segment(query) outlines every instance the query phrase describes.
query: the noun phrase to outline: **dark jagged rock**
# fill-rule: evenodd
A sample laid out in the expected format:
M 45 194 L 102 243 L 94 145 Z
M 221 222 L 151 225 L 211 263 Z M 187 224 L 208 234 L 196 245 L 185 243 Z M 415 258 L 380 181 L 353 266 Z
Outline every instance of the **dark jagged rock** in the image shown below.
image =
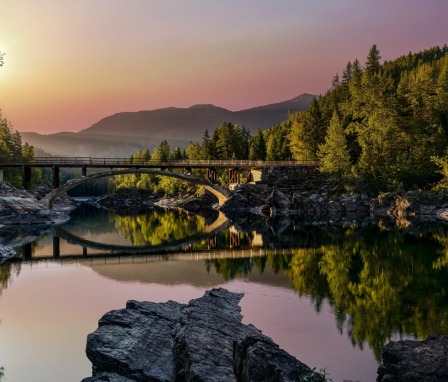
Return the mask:
M 291 209 L 292 203 L 284 193 L 276 189 L 274 189 L 269 197 L 267 198 L 266 203 L 267 205 L 271 206 L 273 213 L 278 210 L 279 211 L 287 211 Z
M 115 373 L 99 373 L 95 376 L 83 379 L 82 382 L 137 382 L 133 379 L 129 379 L 125 377 L 119 375 Z
M 248 332 L 259 332 L 254 326 L 247 326 L 241 323 L 242 316 L 238 304 L 244 294 L 231 293 L 223 289 L 215 289 L 206 292 L 204 296 L 198 299 L 190 301 L 187 307 L 182 311 L 180 323 L 176 327 L 175 341 L 176 345 L 178 377 L 182 380 L 189 381 L 220 381 L 225 382 L 236 381 L 233 371 L 233 341 L 241 338 Z
M 247 198 L 240 193 L 233 193 L 231 196 L 224 204 L 220 209 L 225 212 L 230 211 L 247 211 L 251 209 L 252 207 Z
M 234 371 L 237 381 L 263 382 L 267 380 L 266 376 L 271 376 L 270 381 L 276 381 L 294 382 L 299 381 L 305 376 L 310 376 L 307 380 L 311 380 L 309 368 L 305 365 L 281 349 L 269 338 L 259 333 L 247 334 L 242 340 L 234 341 L 233 357 L 234 355 Z M 317 375 L 312 381 L 316 382 L 324 380 L 321 376 Z M 246 376 L 250 376 L 249 380 Z
M 101 206 L 108 208 L 113 208 L 119 212 L 125 213 L 139 211 L 143 211 L 148 209 L 153 208 L 152 197 L 153 199 L 154 195 L 143 190 L 138 189 L 130 187 L 131 188 L 120 188 L 116 190 L 114 194 L 104 196 L 96 199 L 96 203 Z
M 114 373 L 127 378 L 138 381 L 148 380 L 168 382 L 175 379 L 175 366 L 174 343 L 171 333 L 180 318 L 180 312 L 183 305 L 172 301 L 162 304 L 147 302 L 128 301 L 126 309 L 109 312 L 100 319 L 98 329 L 88 336 L 86 352 L 88 357 L 93 363 L 94 376 L 103 373 Z
M 377 381 L 380 382 L 444 382 L 448 381 L 448 336 L 430 335 L 427 340 L 423 341 L 406 340 L 398 341 L 393 341 L 387 344 L 383 350 L 382 354 L 383 362 L 379 367 Z
M 213 204 L 218 203 L 218 199 L 212 194 L 206 190 L 204 193 L 194 198 L 181 203 L 180 207 L 190 212 L 199 213 L 203 210 L 211 208 Z
M 246 325 L 241 322 L 242 316 L 238 304 L 243 295 L 218 288 L 206 292 L 203 297 L 191 301 L 186 305 L 171 301 L 159 304 L 148 302 L 129 301 L 126 309 L 109 312 L 100 320 L 98 329 L 88 336 L 86 354 L 93 364 L 93 377 L 84 379 L 84 382 L 174 381 L 183 382 L 280 381 L 294 381 L 311 374 L 312 370 L 281 349 L 252 325 Z

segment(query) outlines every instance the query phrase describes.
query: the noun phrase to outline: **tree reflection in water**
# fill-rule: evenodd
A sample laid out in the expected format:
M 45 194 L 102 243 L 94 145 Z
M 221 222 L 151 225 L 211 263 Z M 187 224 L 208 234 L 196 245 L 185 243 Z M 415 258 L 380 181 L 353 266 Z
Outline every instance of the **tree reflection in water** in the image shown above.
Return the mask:
M 128 240 L 134 245 L 138 246 L 149 245 L 157 245 L 190 237 L 205 230 L 206 223 L 204 219 L 196 215 L 189 214 L 176 210 L 156 210 L 149 213 L 127 216 L 114 215 L 113 218 L 115 229 L 119 230 L 122 236 Z
M 447 285 L 448 273 L 448 238 L 443 234 L 434 234 L 426 236 L 413 236 L 395 231 L 383 231 L 378 228 L 360 229 L 340 227 L 337 235 L 333 226 L 330 232 L 323 230 L 320 235 L 320 246 L 296 250 L 292 255 L 276 255 L 267 257 L 267 263 L 274 271 L 287 273 L 297 294 L 310 296 L 318 312 L 325 301 L 329 303 L 335 314 L 337 327 L 341 333 L 346 332 L 354 345 L 363 348 L 366 344 L 370 345 L 379 361 L 381 351 L 386 341 L 396 335 L 408 335 L 425 339 L 429 333 L 448 334 L 448 289 Z M 231 259 L 211 260 L 217 272 L 227 280 L 234 277 L 248 274 L 253 266 L 260 268 L 259 260 L 249 259 L 241 259 L 236 262 Z

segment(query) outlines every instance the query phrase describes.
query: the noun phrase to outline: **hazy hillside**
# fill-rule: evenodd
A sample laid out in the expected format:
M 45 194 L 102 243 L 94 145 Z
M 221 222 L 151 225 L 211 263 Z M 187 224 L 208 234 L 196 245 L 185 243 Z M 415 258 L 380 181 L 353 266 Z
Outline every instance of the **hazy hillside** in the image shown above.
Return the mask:
M 22 134 L 23 140 L 52 154 L 58 155 L 71 156 L 112 157 L 114 156 L 126 157 L 134 152 L 147 147 L 152 148 L 158 145 L 161 140 L 166 139 L 172 147 L 178 146 L 184 147 L 191 141 L 200 141 L 205 130 L 213 131 L 225 121 L 246 126 L 251 132 L 255 132 L 258 128 L 264 129 L 288 119 L 288 111 L 302 111 L 306 109 L 314 96 L 309 94 L 302 94 L 294 99 L 274 104 L 234 112 L 212 105 L 196 105 L 189 108 L 177 108 L 173 107 L 149 111 L 129 112 L 124 112 L 109 116 L 102 119 L 90 127 L 77 133 L 59 133 L 47 135 L 26 132 Z

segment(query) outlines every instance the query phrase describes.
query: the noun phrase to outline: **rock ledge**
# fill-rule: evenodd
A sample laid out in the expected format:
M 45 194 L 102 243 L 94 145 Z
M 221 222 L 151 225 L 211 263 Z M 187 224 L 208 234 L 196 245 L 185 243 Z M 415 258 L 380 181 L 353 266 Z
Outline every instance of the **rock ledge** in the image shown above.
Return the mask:
M 88 336 L 86 354 L 93 364 L 93 375 L 82 382 L 94 382 L 105 381 L 114 382 L 159 381 L 163 382 L 202 381 L 226 382 L 246 381 L 259 382 L 264 381 L 287 382 L 298 381 L 306 377 L 311 381 L 323 381 L 322 377 L 313 372 L 310 368 L 279 348 L 271 339 L 265 336 L 252 325 L 246 325 L 241 322 L 242 316 L 238 304 L 243 295 L 220 288 L 207 291 L 204 296 L 184 304 L 171 301 L 160 303 L 128 301 L 126 309 L 109 312 L 100 319 L 98 329 Z
M 441 335 L 430 335 L 427 340 L 423 341 L 406 340 L 398 341 L 392 341 L 385 346 L 382 353 L 383 362 L 378 369 L 378 382 L 448 382 L 448 337 Z

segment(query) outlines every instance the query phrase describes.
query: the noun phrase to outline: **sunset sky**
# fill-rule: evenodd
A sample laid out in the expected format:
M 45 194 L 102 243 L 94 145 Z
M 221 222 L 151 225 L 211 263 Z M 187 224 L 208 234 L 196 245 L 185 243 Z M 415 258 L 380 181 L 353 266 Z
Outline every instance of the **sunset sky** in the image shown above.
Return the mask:
M 185 107 L 200 103 L 210 103 L 233 110 L 237 110 L 286 100 L 303 93 L 319 94 L 326 91 L 334 74 L 341 71 L 348 61 L 357 58 L 363 63 L 370 47 L 376 44 L 385 60 L 448 42 L 448 0 L 137 0 L 0 0 L 0 51 L 4 53 L 4 66 L 0 68 L 0 108 L 4 117 L 10 120 L 15 130 L 45 133 L 85 129 L 103 117 L 122 111 L 147 110 L 170 106 Z

